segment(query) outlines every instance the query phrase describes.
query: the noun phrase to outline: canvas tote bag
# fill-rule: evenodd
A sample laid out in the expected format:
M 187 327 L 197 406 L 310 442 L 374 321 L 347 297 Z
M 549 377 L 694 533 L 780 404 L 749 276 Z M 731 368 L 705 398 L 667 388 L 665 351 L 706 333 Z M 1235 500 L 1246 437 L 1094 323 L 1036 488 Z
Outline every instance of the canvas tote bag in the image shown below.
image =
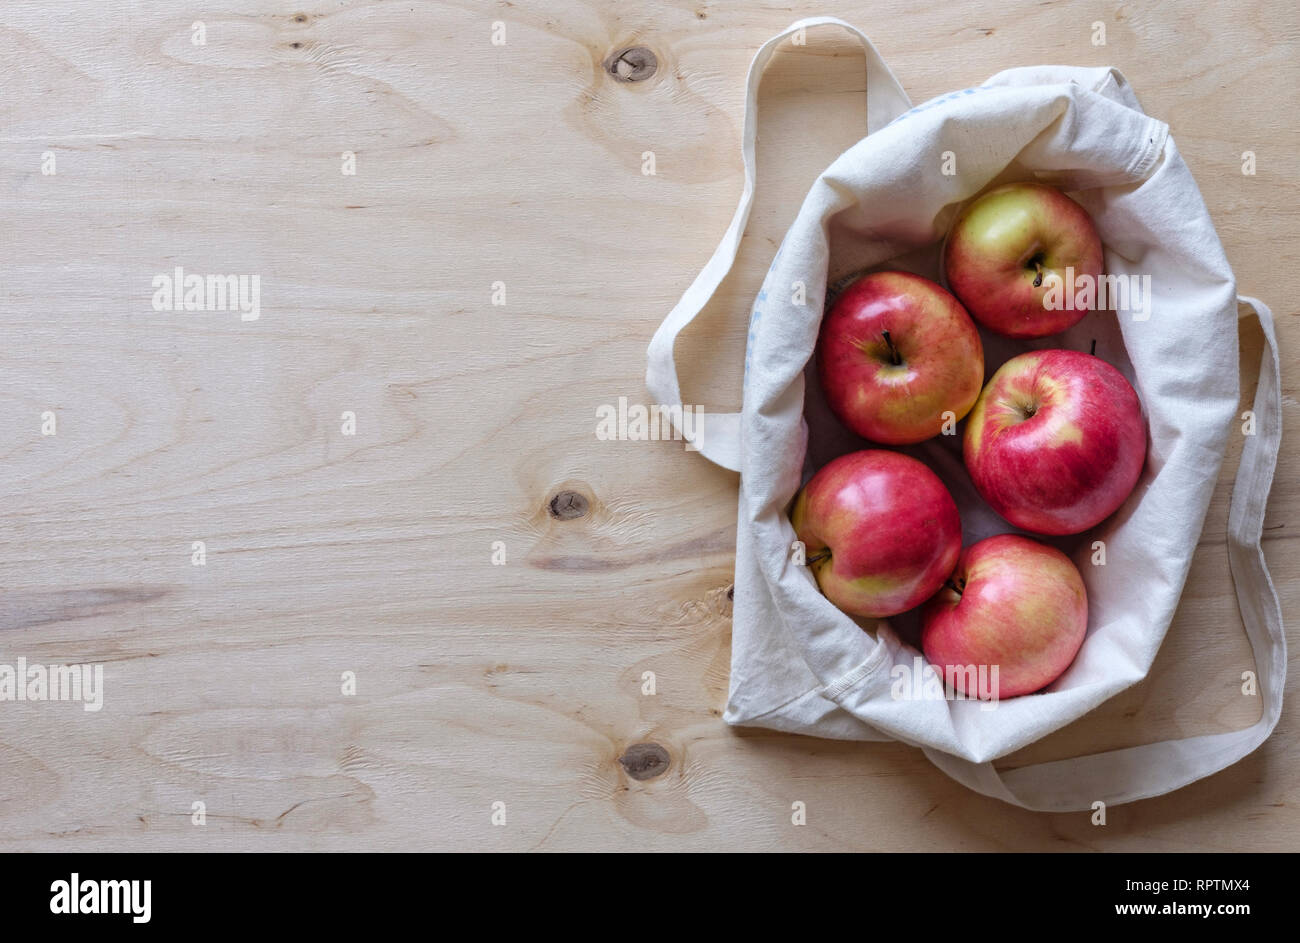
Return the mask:
M 648 350 L 647 388 L 658 404 L 681 404 L 673 342 L 710 299 L 735 259 L 755 190 L 756 95 L 762 71 L 780 42 L 800 30 L 833 23 L 860 38 L 866 54 L 868 135 L 841 156 L 814 183 L 773 261 L 750 316 L 742 410 L 704 415 L 693 444 L 709 460 L 740 473 L 732 664 L 725 721 L 829 738 L 871 741 L 896 740 L 919 747 L 944 772 L 974 790 L 1032 810 L 1081 810 L 1164 794 L 1224 768 L 1253 751 L 1273 731 L 1281 709 L 1287 655 L 1280 609 L 1260 545 L 1262 524 L 1281 437 L 1279 365 L 1271 313 L 1260 301 L 1237 296 L 1233 275 L 1194 182 L 1163 122 L 1145 115 L 1122 75 L 1107 68 L 1021 67 L 914 108 L 866 36 L 842 20 L 818 17 L 798 21 L 760 47 L 749 70 L 742 146 L 745 178 L 741 202 L 717 250 L 657 331 Z M 1089 211 L 1103 237 L 1106 272 L 1150 281 L 1148 311 L 1091 312 L 1070 332 L 1032 342 L 1011 342 L 982 331 L 988 373 L 1026 347 L 1095 348 L 1134 383 L 1149 427 L 1144 475 L 1122 509 L 1092 531 L 1060 542 L 1084 576 L 1089 598 L 1088 636 L 1070 669 L 1041 693 L 989 703 L 899 698 L 894 687 L 921 657 L 904 619 L 877 623 L 875 639 L 823 597 L 807 567 L 793 562 L 789 502 L 810 474 L 838 454 L 869 446 L 831 419 L 810 366 L 828 285 L 882 262 L 939 278 L 938 244 L 960 205 L 991 182 L 1035 179 L 1068 190 Z M 1254 406 L 1255 434 L 1246 436 L 1232 496 L 1227 555 L 1255 665 L 1224 667 L 1234 682 L 1254 668 L 1263 712 L 1256 724 L 1233 732 L 1177 739 L 1000 771 L 992 762 L 1068 724 L 1146 676 L 1175 612 L 1230 436 L 1241 435 L 1237 333 L 1238 301 L 1257 315 L 1267 341 Z M 959 436 L 942 436 L 907 451 L 927 462 L 950 488 L 962 513 L 964 545 L 1011 528 L 979 499 L 962 468 Z M 1097 540 L 1105 542 L 1106 564 L 1092 564 Z M 939 171 L 946 151 L 955 157 L 955 174 Z

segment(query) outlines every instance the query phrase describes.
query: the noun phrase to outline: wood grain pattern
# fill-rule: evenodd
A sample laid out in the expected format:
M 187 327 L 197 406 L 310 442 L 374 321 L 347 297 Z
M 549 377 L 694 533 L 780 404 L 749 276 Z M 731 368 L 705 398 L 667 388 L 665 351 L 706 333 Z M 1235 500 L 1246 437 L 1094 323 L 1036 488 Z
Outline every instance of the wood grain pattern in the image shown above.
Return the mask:
M 1300 831 L 1300 752 L 1292 709 L 1264 748 L 1228 771 L 1169 796 L 1110 810 L 1108 823 L 1019 811 L 965 791 L 906 746 L 844 744 L 726 727 L 720 720 L 728 669 L 736 478 L 671 443 L 597 441 L 594 408 L 623 396 L 642 402 L 645 343 L 721 236 L 739 193 L 743 76 L 756 46 L 798 16 L 833 12 L 867 30 L 916 103 L 1012 66 L 1059 62 L 1122 68 L 1149 111 L 1167 120 L 1202 190 L 1242 286 L 1278 311 L 1287 423 L 1296 427 L 1300 331 L 1293 304 L 1299 217 L 1300 18 L 1291 4 L 1052 2 L 759 4 L 551 2 L 119 2 L 10 0 L 0 12 L 0 180 L 4 202 L 0 472 L 0 663 L 104 662 L 104 710 L 52 703 L 0 703 L 0 849 L 41 849 L 1105 849 L 1295 849 Z M 712 409 L 737 406 L 748 304 L 809 182 L 865 127 L 861 58 L 846 38 L 824 30 L 777 56 L 763 82 L 757 201 L 739 263 L 710 312 L 684 336 L 686 398 Z M 1149 679 L 1008 764 L 1239 727 L 1259 716 L 1237 680 L 1251 664 L 1226 569 L 1227 476 L 1218 487 L 1181 611 Z M 1268 556 L 1297 645 L 1300 437 L 1287 437 L 1266 523 Z M 151 278 L 173 270 L 261 275 L 261 314 L 153 311 Z M 1247 402 L 1261 351 L 1258 328 L 1242 322 Z M 637 46 L 653 53 L 619 65 L 610 55 Z M 206 541 L 207 565 L 191 566 L 192 541 Z M 793 801 L 807 804 L 807 826 L 790 825 Z M 57 436 L 40 435 L 44 411 L 57 414 Z M 1240 173 L 1244 150 L 1257 153 L 1257 175 Z M 1092 23 L 1106 23 L 1107 45 L 1092 46 Z M 356 175 L 341 174 L 342 152 L 355 153 Z

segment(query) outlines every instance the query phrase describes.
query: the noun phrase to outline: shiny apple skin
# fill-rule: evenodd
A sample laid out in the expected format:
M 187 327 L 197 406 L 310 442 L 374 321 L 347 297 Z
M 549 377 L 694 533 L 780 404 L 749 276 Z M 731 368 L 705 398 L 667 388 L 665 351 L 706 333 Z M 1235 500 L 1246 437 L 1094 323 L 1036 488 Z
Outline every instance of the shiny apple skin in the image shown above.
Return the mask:
M 1071 665 L 1081 646 L 1087 629 L 1088 605 L 1085 585 L 1074 563 L 1061 551 L 1024 536 L 1005 534 L 986 539 L 964 549 L 949 581 L 960 591 L 945 586 L 921 609 L 922 647 L 928 661 L 947 678 L 949 666 L 960 669 L 970 666 L 998 666 L 996 698 L 1004 699 L 1038 691 L 1058 678 Z M 966 690 L 964 670 L 953 671 L 954 688 L 972 698 L 980 692 Z
M 1090 216 L 1079 204 L 1057 189 L 1039 184 L 1019 183 L 1000 186 L 979 197 L 963 210 L 952 228 L 943 253 L 946 283 L 976 321 L 995 332 L 1013 338 L 1039 338 L 1066 330 L 1087 315 L 1087 309 L 1072 310 L 1073 300 L 1067 293 L 1065 309 L 1049 310 L 1044 300 L 1049 288 L 1047 276 L 1055 273 L 1065 283 L 1066 267 L 1073 267 L 1076 282 L 1082 274 L 1097 279 L 1103 272 L 1103 252 L 1100 238 Z M 1042 282 L 1034 284 L 1040 272 L 1032 263 L 1037 259 L 1041 268 Z
M 963 460 L 977 490 L 994 510 L 1016 527 L 1039 534 L 1062 535 L 1078 533 L 1095 526 L 1118 509 L 1133 490 L 1144 466 L 1147 436 L 1139 399 L 1133 388 L 1118 370 L 1100 358 L 1069 349 L 1026 352 L 1008 361 L 991 378 L 969 416 L 963 442 Z
M 829 407 L 846 426 L 862 437 L 876 443 L 895 445 L 918 443 L 941 433 L 947 410 L 959 421 L 969 412 L 979 394 L 984 375 L 983 349 L 976 326 L 957 300 L 937 283 L 906 272 L 877 272 L 863 277 L 844 290 L 823 320 L 817 352 L 819 374 Z M 895 364 L 883 332 L 887 331 L 901 363 Z
M 920 461 L 888 450 L 864 450 L 838 457 L 817 472 L 795 499 L 790 520 L 810 559 L 827 549 L 832 555 L 809 565 L 824 596 L 846 613 L 869 617 L 889 617 L 915 607 L 932 595 L 951 571 L 961 551 L 961 526 L 957 504 L 939 478 Z

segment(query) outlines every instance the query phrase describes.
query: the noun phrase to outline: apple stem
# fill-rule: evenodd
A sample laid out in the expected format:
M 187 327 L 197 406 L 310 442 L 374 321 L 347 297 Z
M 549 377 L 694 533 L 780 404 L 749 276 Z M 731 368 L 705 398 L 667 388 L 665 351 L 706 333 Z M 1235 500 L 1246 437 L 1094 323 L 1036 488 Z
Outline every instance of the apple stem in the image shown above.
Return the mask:
M 960 597 L 962 594 L 962 589 L 957 586 L 950 578 L 949 580 L 945 581 L 945 587 L 946 587 L 954 592 Z
M 810 557 L 806 558 L 806 564 L 810 566 L 818 562 L 831 556 L 831 551 L 826 549 Z
M 1097 342 L 1095 338 L 1091 342 L 1090 351 L 1090 355 L 1095 356 L 1096 346 Z
M 1033 287 L 1040 287 L 1043 281 L 1043 273 L 1041 265 L 1038 261 L 1034 261 L 1034 266 L 1037 274 L 1033 283 Z
M 881 331 L 889 352 L 891 361 L 894 365 L 898 365 L 902 363 L 901 357 L 896 347 L 892 341 L 888 329 Z

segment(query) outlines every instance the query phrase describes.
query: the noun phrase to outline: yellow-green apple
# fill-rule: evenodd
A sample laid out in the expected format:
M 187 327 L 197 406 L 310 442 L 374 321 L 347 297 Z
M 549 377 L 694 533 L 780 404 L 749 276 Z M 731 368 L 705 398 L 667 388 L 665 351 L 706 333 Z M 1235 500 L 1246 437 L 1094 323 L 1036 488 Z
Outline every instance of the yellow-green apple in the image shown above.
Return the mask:
M 895 445 L 921 442 L 940 433 L 946 418 L 955 423 L 966 415 L 978 396 L 983 380 L 983 351 L 977 328 L 959 302 L 938 284 L 911 273 L 890 271 L 870 274 L 856 281 L 842 293 L 823 320 L 818 348 L 818 369 L 827 402 L 839 419 L 857 434 L 873 442 Z
M 973 201 L 960 213 L 949 233 L 943 261 L 947 285 L 977 321 L 997 333 L 1016 338 L 1035 338 L 1061 332 L 1081 320 L 1088 309 L 1075 307 L 1074 295 L 1061 289 L 1086 275 L 1095 281 L 1102 274 L 1103 258 L 1101 241 L 1089 214 L 1076 202 L 1057 189 L 1032 182 L 999 186 Z M 1054 277 L 1061 279 L 1051 300 L 1047 297 Z M 1072 278 L 1067 279 L 1066 268 L 1073 268 Z
M 842 611 L 859 616 L 888 617 L 916 607 L 934 593 L 951 571 L 961 550 L 961 527 L 957 504 L 939 478 L 919 460 L 888 450 L 864 450 L 841 456 L 820 469 L 798 494 L 791 510 L 791 524 L 804 547 L 807 561 L 823 594 Z
M 963 550 L 949 581 L 921 610 L 922 647 L 927 659 L 958 692 L 973 698 L 978 693 L 970 683 L 982 668 L 996 683 L 992 696 L 1003 699 L 1037 691 L 1058 678 L 1075 658 L 1086 633 L 1088 604 L 1085 587 L 1077 568 L 1063 552 L 1023 536 L 1006 534 L 985 539 Z
M 1137 393 L 1117 369 L 1099 358 L 1075 350 L 1030 351 L 1010 359 L 994 373 L 969 416 L 963 442 L 963 458 L 974 485 L 990 506 L 1013 525 L 1032 532 L 1054 535 L 1074 534 L 1094 526 L 1117 510 L 1134 488 L 1144 465 L 1147 437 Z

